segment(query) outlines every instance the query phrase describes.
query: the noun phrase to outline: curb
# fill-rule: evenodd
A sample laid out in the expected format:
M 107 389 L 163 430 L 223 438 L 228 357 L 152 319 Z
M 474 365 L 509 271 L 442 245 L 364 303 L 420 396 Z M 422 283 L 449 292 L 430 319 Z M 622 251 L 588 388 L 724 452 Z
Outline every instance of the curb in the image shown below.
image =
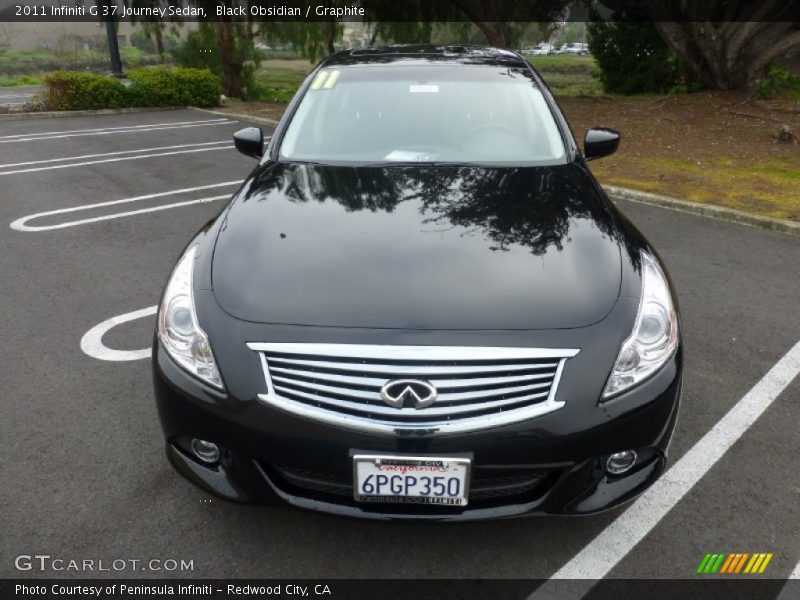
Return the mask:
M 244 121 L 251 121 L 267 125 L 273 127 L 277 126 L 278 122 L 277 120 L 270 119 L 262 117 L 257 117 L 246 114 L 230 112 L 226 112 L 195 107 L 190 107 L 197 111 L 203 112 L 216 115 L 231 117 L 236 117 Z
M 800 223 L 789 220 L 756 215 L 733 209 L 692 202 L 671 197 L 613 186 L 602 186 L 612 200 L 622 200 L 645 204 L 743 225 L 765 229 L 787 234 L 800 236 Z
M 192 107 L 180 106 L 182 107 L 154 107 L 132 108 L 106 109 L 91 110 L 69 111 L 26 112 L 12 113 L 4 113 L 0 114 L 0 121 L 11 120 L 15 120 L 61 118 L 81 116 L 106 115 L 155 112 L 179 110 L 187 109 Z

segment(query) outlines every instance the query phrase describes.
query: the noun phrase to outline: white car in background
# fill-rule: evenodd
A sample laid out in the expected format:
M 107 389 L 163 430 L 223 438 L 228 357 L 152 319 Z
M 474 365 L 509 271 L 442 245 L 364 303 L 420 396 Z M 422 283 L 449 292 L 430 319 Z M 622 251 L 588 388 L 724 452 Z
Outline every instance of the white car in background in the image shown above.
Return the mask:
M 532 48 L 527 53 L 531 55 L 548 55 L 554 52 L 555 49 L 553 45 L 544 43 L 542 43 Z
M 561 49 L 560 53 L 570 55 L 580 56 L 584 56 L 589 53 L 589 49 L 587 44 L 583 43 L 572 43 L 570 44 L 565 44 Z

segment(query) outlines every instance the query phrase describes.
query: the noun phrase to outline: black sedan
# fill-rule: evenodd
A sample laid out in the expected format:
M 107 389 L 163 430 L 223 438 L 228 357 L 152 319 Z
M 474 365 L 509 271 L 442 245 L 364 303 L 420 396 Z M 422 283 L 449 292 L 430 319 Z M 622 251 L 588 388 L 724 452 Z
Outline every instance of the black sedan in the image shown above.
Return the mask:
M 610 202 L 589 171 L 585 161 L 615 152 L 620 136 L 610 129 L 589 130 L 581 153 L 559 108 L 535 70 L 516 53 L 491 48 L 409 46 L 342 51 L 326 59 L 310 74 L 266 145 L 260 130 L 251 127 L 235 134 L 236 147 L 260 162 L 226 207 L 191 240 L 167 283 L 160 306 L 153 356 L 155 392 L 170 461 L 179 472 L 207 491 L 234 501 L 282 503 L 349 516 L 386 519 L 449 520 L 496 518 L 532 514 L 587 514 L 614 507 L 640 494 L 663 472 L 681 392 L 682 348 L 676 303 L 670 281 L 654 249 Z

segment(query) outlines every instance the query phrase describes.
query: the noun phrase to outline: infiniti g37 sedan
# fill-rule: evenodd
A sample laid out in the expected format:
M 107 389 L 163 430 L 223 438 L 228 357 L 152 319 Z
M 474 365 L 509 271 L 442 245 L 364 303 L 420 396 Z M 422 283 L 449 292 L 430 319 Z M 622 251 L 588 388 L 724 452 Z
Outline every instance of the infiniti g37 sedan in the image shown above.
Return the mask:
M 490 48 L 409 46 L 342 51 L 326 59 L 310 74 L 268 141 L 256 127 L 236 132 L 234 145 L 259 163 L 224 209 L 191 240 L 169 278 L 160 304 L 153 354 L 155 392 L 170 462 L 185 477 L 216 496 L 241 502 L 280 503 L 343 515 L 376 519 L 469 520 L 536 514 L 588 514 L 612 508 L 640 494 L 663 473 L 681 392 L 682 348 L 676 302 L 668 276 L 655 250 L 606 196 L 587 168 L 587 161 L 616 151 L 620 135 L 609 129 L 589 129 L 581 151 L 555 101 L 535 70 L 519 54 Z

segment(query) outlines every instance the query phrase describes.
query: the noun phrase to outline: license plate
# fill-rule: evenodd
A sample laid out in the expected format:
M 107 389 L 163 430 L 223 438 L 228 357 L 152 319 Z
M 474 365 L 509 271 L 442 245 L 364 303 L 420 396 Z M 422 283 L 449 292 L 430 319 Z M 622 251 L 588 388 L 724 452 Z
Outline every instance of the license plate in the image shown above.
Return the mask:
M 459 458 L 394 456 L 378 455 L 354 455 L 354 496 L 356 501 L 431 504 L 449 506 L 467 506 L 470 464 L 470 459 Z

